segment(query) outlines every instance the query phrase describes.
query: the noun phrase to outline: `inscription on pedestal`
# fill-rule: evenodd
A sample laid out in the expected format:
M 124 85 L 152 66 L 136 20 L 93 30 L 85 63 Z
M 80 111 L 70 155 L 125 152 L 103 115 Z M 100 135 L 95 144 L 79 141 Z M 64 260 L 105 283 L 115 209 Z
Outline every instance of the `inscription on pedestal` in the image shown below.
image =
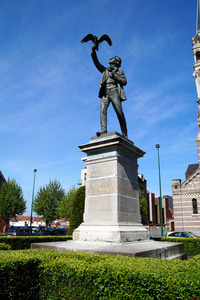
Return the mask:
M 89 185 L 87 189 L 87 193 L 88 195 L 93 194 L 97 194 L 113 192 L 114 191 L 114 187 L 111 182 L 111 180 L 107 181 L 95 181 Z
M 91 204 L 93 205 L 91 206 L 97 206 L 95 207 L 104 206 L 109 206 L 109 203 L 105 202 L 100 203 L 102 202 L 95 202 Z
M 103 177 L 109 176 L 112 175 L 111 169 L 111 165 L 109 164 L 99 164 L 101 165 L 96 166 L 98 165 L 90 166 L 88 169 L 88 170 L 90 174 L 90 178 Z

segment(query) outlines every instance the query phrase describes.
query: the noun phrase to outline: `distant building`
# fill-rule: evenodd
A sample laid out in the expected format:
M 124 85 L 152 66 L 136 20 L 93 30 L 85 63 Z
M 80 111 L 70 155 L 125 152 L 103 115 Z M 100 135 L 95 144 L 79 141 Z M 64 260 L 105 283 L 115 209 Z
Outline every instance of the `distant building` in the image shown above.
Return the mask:
M 195 36 L 192 40 L 193 45 L 194 65 L 193 64 L 194 70 L 193 76 L 195 80 L 198 98 L 197 101 L 199 110 L 197 114 L 197 118 L 199 130 L 196 140 L 198 157 L 199 163 L 194 164 L 190 164 L 187 169 L 185 175 L 185 180 L 182 184 L 181 179 L 172 179 L 172 191 L 174 206 L 174 213 L 175 231 L 192 231 L 200 234 L 200 217 L 199 213 L 200 207 L 200 169 L 199 165 L 200 161 L 200 0 L 198 0 L 197 19 L 197 31 Z
M 0 186 L 2 186 L 2 184 L 6 182 L 6 181 L 1 171 L 0 172 Z
M 16 227 L 25 226 L 27 224 L 29 227 L 30 225 L 30 221 L 31 217 L 29 216 L 18 216 L 14 218 L 11 218 L 10 221 L 10 226 L 18 226 Z M 32 224 L 33 228 L 34 226 L 38 227 L 40 225 L 44 226 L 45 224 L 45 222 L 41 219 L 43 218 L 36 216 L 38 217 L 32 217 Z
M 30 226 L 30 221 L 31 217 L 29 216 L 17 216 L 16 218 L 12 218 L 10 221 L 10 226 L 22 227 L 26 225 Z M 69 218 L 61 218 L 63 219 L 58 219 L 54 220 L 51 224 L 51 227 L 64 227 L 69 226 Z M 36 217 L 32 217 L 32 227 L 36 226 L 34 227 L 44 226 L 46 225 L 42 218 L 37 216 Z
M 181 184 L 181 179 L 176 179 L 172 180 L 172 192 L 174 203 L 174 213 L 175 231 L 192 231 L 200 234 L 200 219 L 199 215 L 200 203 L 200 168 L 198 168 L 188 176 L 187 173 L 185 175 L 187 179 Z M 190 169 L 191 165 L 187 170 Z
M 161 234 L 161 218 L 160 201 L 160 197 L 155 195 L 154 193 L 147 192 L 148 212 L 148 220 L 146 224 L 144 224 L 151 234 L 155 236 L 160 236 Z M 162 197 L 162 210 L 163 228 L 163 232 L 165 235 L 165 232 L 174 230 L 174 226 L 173 205 L 173 200 L 171 196 L 166 195 Z

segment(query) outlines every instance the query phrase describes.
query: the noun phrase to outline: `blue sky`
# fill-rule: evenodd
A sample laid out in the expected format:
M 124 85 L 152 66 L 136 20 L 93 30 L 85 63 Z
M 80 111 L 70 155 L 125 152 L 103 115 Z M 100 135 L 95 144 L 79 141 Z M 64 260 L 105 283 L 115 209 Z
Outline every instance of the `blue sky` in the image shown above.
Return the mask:
M 122 59 L 122 68 L 127 78 L 126 95 L 128 100 L 122 103 L 127 123 L 129 139 L 146 153 L 144 157 L 139 159 L 139 173 L 142 173 L 147 181 L 147 189 L 159 195 L 158 167 L 156 143 L 160 144 L 160 157 L 162 188 L 162 194 L 172 195 L 171 188 L 172 179 L 185 179 L 185 174 L 188 164 L 198 162 L 196 142 L 195 140 L 198 132 L 196 114 L 198 110 L 196 89 L 193 77 L 193 59 L 191 38 L 196 35 L 196 20 L 197 0 L 191 0 L 150 0 L 86 0 L 58 0 L 10 0 L 0 2 L 0 120 L 0 143 L 1 147 L 0 168 L 5 178 L 14 178 L 22 187 L 27 204 L 27 212 L 23 215 L 30 215 L 34 170 L 37 169 L 35 185 L 35 193 L 50 180 L 58 179 L 66 191 L 80 180 L 80 174 L 83 163 L 80 158 L 85 156 L 77 146 L 87 143 L 100 127 L 100 114 L 98 92 L 101 75 L 94 66 L 90 56 L 92 41 L 81 45 L 80 40 L 89 33 L 99 36 L 105 33 L 112 39 L 113 47 L 104 42 L 100 45 L 98 56 L 101 63 L 107 67 L 110 58 L 118 54 Z M 113 108 L 110 106 L 108 112 L 108 131 L 121 131 Z

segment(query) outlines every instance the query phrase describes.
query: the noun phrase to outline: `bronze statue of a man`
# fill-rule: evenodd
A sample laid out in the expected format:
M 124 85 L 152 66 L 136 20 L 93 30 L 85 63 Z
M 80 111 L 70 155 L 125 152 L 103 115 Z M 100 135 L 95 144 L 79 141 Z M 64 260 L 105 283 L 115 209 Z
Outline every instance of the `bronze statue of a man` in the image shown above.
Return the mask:
M 92 47 L 92 51 L 91 55 L 94 63 L 96 67 L 102 74 L 100 85 L 99 93 L 99 97 L 101 98 L 100 108 L 101 110 L 100 114 L 101 120 L 101 131 L 97 133 L 97 137 L 104 133 L 107 133 L 107 110 L 111 102 L 113 106 L 118 118 L 123 136 L 127 138 L 127 127 L 125 117 L 122 108 L 122 104 L 121 102 L 126 100 L 126 96 L 123 88 L 127 83 L 125 75 L 123 71 L 118 69 L 121 65 L 121 61 L 120 57 L 116 56 L 111 58 L 109 62 L 110 66 L 107 68 L 100 64 L 95 50 L 97 50 L 97 45 L 94 44 Z

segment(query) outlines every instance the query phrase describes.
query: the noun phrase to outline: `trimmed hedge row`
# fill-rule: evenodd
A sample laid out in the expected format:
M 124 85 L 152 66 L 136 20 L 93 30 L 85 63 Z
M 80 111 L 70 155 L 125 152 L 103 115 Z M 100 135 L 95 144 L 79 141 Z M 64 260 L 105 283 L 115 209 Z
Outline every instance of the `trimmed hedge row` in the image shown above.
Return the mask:
M 11 246 L 9 244 L 1 243 L 0 244 L 0 250 L 11 250 Z
M 182 243 L 184 244 L 184 251 L 188 256 L 192 256 L 199 255 L 200 253 L 200 238 L 161 238 L 161 241 L 169 242 L 173 242 Z
M 39 299 L 40 288 L 39 281 L 41 270 L 41 259 L 34 255 L 30 257 L 26 254 L 22 255 L 22 251 L 0 251 L 0 291 L 1 299 Z
M 65 241 L 70 240 L 73 238 L 69 236 L 16 236 L 10 237 L 0 236 L 0 246 L 2 242 L 3 243 L 10 245 L 12 250 L 17 250 L 30 249 L 31 242 L 32 243 L 53 242 L 60 241 Z
M 149 300 L 162 299 L 199 299 L 200 291 L 200 255 L 186 261 L 177 260 L 173 261 L 148 258 L 133 258 L 125 256 L 97 255 L 98 254 L 66 252 L 59 252 L 52 250 L 36 250 L 8 251 L 0 251 L 0 293 L 2 299 L 40 299 L 44 300 L 51 299 L 76 299 L 99 300 L 107 299 L 111 300 L 130 299 L 145 299 Z

